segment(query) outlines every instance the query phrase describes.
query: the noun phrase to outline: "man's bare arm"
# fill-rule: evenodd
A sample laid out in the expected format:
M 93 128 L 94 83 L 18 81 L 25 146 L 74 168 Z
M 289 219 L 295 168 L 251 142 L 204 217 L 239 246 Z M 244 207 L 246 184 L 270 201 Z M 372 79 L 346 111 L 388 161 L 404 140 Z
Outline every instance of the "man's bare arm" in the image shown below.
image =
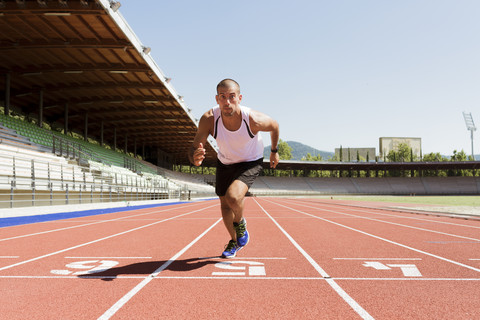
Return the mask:
M 278 122 L 267 115 L 257 111 L 252 111 L 250 114 L 250 124 L 253 134 L 256 134 L 261 131 L 266 132 L 270 132 L 271 142 L 271 149 L 273 150 L 277 149 L 278 145 L 279 137 L 279 126 Z M 279 157 L 278 152 L 272 152 L 270 155 L 270 167 L 275 168 L 279 161 Z
M 207 141 L 208 136 L 213 133 L 213 113 L 211 109 L 200 118 L 198 129 L 191 147 L 188 152 L 189 161 L 196 166 L 200 166 L 205 158 L 206 149 L 205 148 Z

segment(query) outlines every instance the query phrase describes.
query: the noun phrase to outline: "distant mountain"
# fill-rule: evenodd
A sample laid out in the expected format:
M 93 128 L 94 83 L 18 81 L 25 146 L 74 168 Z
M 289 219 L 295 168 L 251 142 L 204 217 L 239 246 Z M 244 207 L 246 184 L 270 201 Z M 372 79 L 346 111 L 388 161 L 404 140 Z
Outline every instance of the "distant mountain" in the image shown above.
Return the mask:
M 314 148 L 295 141 L 285 141 L 292 149 L 292 160 L 301 160 L 303 156 L 304 158 L 309 152 L 312 156 L 321 155 L 323 160 L 327 160 L 335 154 L 333 152 L 321 151 Z M 269 159 L 271 146 L 270 145 L 265 147 L 264 152 L 264 157 Z

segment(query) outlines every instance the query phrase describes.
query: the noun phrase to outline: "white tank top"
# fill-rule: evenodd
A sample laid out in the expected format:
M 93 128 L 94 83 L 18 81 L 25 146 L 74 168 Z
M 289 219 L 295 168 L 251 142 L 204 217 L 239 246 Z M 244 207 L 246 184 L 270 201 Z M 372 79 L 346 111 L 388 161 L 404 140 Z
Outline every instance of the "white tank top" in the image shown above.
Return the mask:
M 218 105 L 213 108 L 214 120 L 214 134 L 213 136 L 216 140 L 219 151 L 218 152 L 218 158 L 222 163 L 227 165 L 230 164 L 257 160 L 263 157 L 263 150 L 264 148 L 262 138 L 260 134 L 253 135 L 250 129 L 249 114 L 250 116 L 250 108 L 241 105 L 242 122 L 240 128 L 235 131 L 230 131 L 225 128 L 222 120 L 220 107 Z

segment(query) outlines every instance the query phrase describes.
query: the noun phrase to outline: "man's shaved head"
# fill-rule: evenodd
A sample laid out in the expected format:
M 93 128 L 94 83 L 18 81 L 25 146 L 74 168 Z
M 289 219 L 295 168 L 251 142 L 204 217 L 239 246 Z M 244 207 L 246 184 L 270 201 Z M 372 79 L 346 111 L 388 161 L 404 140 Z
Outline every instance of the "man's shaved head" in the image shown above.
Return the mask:
M 235 80 L 226 78 L 228 79 L 226 79 L 222 80 L 217 86 L 217 93 L 218 95 L 219 88 L 230 88 L 232 87 L 237 88 L 239 94 L 240 92 L 240 86 Z

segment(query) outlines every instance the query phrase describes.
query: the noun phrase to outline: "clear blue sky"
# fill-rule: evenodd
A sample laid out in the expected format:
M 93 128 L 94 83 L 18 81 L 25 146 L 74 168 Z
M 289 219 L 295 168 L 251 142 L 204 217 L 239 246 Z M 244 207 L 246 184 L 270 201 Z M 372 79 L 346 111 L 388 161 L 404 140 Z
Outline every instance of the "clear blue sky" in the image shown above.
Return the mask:
M 320 150 L 333 152 L 337 147 L 375 147 L 378 151 L 379 137 L 421 137 L 423 154 L 434 152 L 451 155 L 455 149 L 471 154 L 470 133 L 466 128 L 462 111 L 470 112 L 480 129 L 480 1 L 453 0 L 449 1 L 433 0 L 372 1 L 368 0 L 311 0 L 307 1 L 259 0 L 226 1 L 216 0 L 183 0 L 169 1 L 147 0 L 121 0 L 120 11 L 144 45 L 150 47 L 152 56 L 197 118 L 214 105 L 215 88 L 220 79 L 235 78 L 241 85 L 244 105 L 268 114 L 280 123 L 282 141 L 299 141 Z M 475 154 L 480 153 L 480 133 L 475 132 Z M 270 143 L 268 135 L 264 135 L 265 145 Z

